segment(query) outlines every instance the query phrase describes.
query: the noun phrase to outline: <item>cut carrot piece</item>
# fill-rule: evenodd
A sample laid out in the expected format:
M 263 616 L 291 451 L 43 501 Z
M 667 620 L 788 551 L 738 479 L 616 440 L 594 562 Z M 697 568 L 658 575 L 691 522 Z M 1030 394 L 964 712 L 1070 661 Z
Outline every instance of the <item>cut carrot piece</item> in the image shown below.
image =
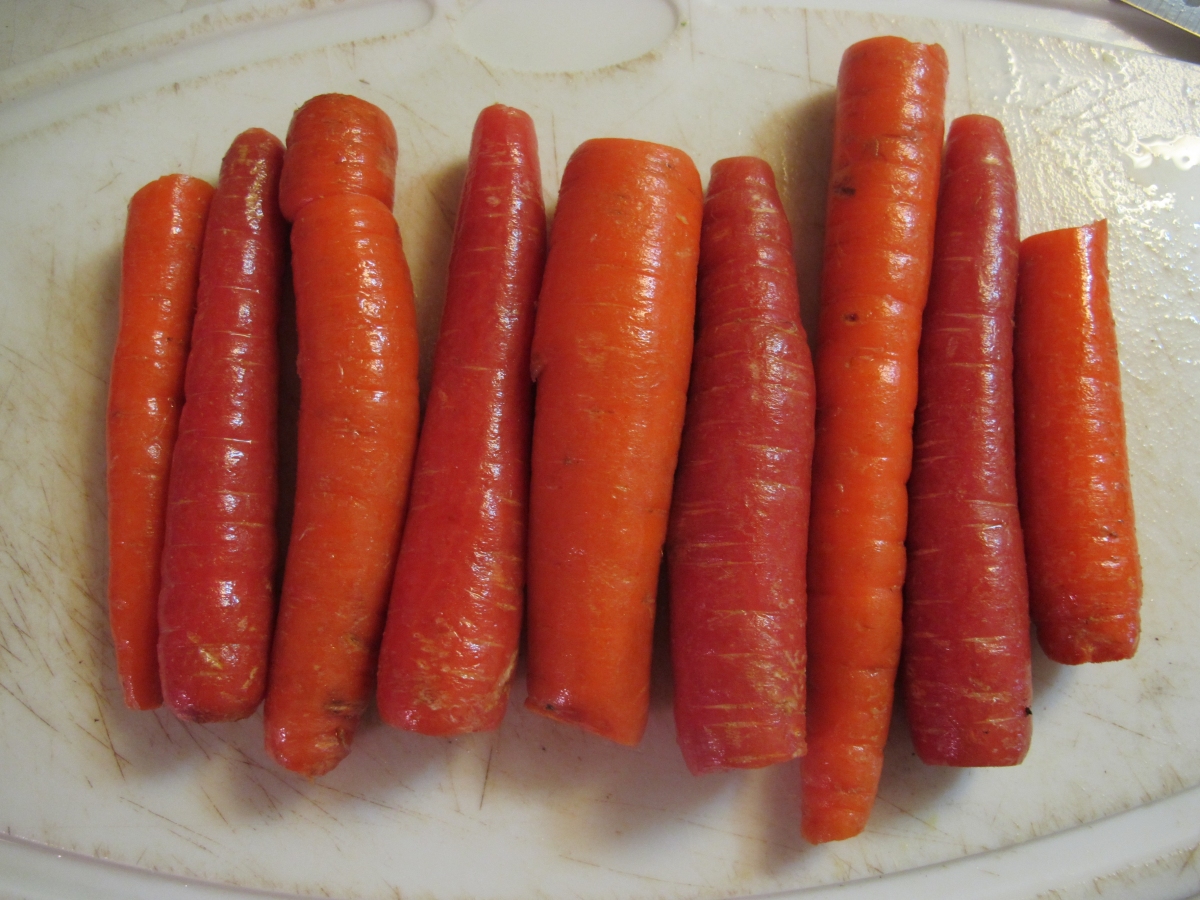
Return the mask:
M 833 155 L 828 196 L 816 362 L 817 408 L 808 571 L 808 753 L 802 765 L 802 832 L 813 843 L 850 838 L 864 829 L 878 787 L 900 653 L 907 508 L 906 484 L 911 468 L 913 415 L 917 394 L 917 360 L 921 318 L 929 282 L 944 125 L 943 111 L 947 64 L 942 48 L 885 36 L 856 43 L 844 53 L 838 80 Z
M 1016 765 L 1025 757 L 1031 739 L 1031 671 L 1029 601 L 1017 497 L 1013 421 L 1012 336 L 1017 274 L 1018 234 L 1016 179 L 1002 125 L 992 117 L 966 116 L 952 122 L 947 143 L 937 221 L 933 269 L 920 346 L 919 396 L 914 432 L 914 463 L 909 483 L 908 568 L 905 587 L 904 666 L 905 708 L 917 754 L 925 763 L 960 766 Z
M 764 161 L 748 157 L 721 160 L 713 167 L 704 211 L 698 287 L 697 334 L 687 412 L 668 536 L 670 612 L 676 734 L 685 762 L 693 773 L 764 766 L 799 756 L 805 751 L 805 575 L 815 399 L 811 355 L 800 320 L 791 231 L 776 190 L 773 172 Z
M 1107 222 L 1035 235 L 1021 243 L 1015 343 L 1015 381 L 1017 424 L 1017 457 L 1021 512 L 1029 574 L 1031 609 L 1041 647 L 1053 661 L 1070 664 L 1127 659 L 1134 654 L 1139 641 L 1142 581 L 1132 503 L 1115 325 L 1110 305 L 1107 262 Z
M 497 728 L 504 714 L 518 650 L 523 604 L 532 396 L 529 362 L 535 304 L 544 265 L 546 224 L 533 120 L 519 110 L 497 105 L 485 109 L 477 119 L 458 216 L 430 393 L 416 458 L 410 502 L 380 657 L 377 702 L 382 716 L 390 725 L 441 736 Z
M 531 366 L 537 384 L 532 461 L 528 575 L 529 709 L 631 746 L 641 739 L 648 717 L 651 649 L 657 582 L 685 408 L 693 337 L 696 274 L 703 199 L 699 176 L 689 158 L 678 150 L 637 140 L 605 139 L 584 142 L 571 157 L 563 176 L 536 321 Z
M 287 257 L 287 228 L 278 208 L 278 183 L 284 150 L 280 140 L 259 128 L 239 134 L 225 156 L 207 224 L 183 406 L 171 471 L 159 606 L 159 656 L 164 698 L 176 716 L 193 721 L 228 721 L 247 717 L 258 707 L 264 693 L 275 605 L 278 348 L 276 332 Z
M 119 327 L 110 380 L 107 413 L 107 472 L 109 557 L 108 600 L 118 673 L 126 705 L 134 709 L 156 709 L 162 702 L 157 652 L 160 573 L 170 465 L 177 432 L 205 226 L 213 189 L 206 181 L 174 174 L 159 179 L 141 188 L 130 201 L 122 260 Z

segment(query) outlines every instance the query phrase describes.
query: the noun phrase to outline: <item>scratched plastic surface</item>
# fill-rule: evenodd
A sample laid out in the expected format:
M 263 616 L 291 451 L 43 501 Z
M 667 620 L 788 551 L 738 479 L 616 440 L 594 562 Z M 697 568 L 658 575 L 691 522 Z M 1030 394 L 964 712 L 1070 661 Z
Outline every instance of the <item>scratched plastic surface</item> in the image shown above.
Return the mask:
M 0 760 L 0 833 L 158 872 L 249 887 L 333 896 L 668 898 L 754 895 L 892 873 L 1012 845 L 1175 796 L 1200 783 L 1200 618 L 1194 614 L 1195 573 L 1200 560 L 1200 483 L 1190 475 L 1200 437 L 1199 168 L 1148 150 L 1200 134 L 1200 69 L 1137 53 L 982 26 L 793 8 L 739 8 L 694 2 L 658 49 L 621 64 L 568 74 L 523 72 L 471 55 L 470 11 L 422 7 L 355 26 L 352 8 L 308 28 L 266 24 L 252 43 L 219 37 L 102 78 L 60 85 L 31 104 L 0 105 L 0 309 Z M 213 179 L 229 140 L 252 124 L 283 134 L 293 108 L 314 93 L 352 91 L 383 107 L 396 123 L 401 145 L 396 210 L 415 276 L 426 367 L 439 313 L 453 217 L 474 117 L 497 100 L 528 110 L 538 127 L 548 202 L 570 151 L 589 136 L 629 136 L 672 144 L 690 153 L 703 173 L 721 156 L 758 153 L 774 166 L 795 231 L 797 262 L 811 330 L 836 67 L 845 46 L 879 32 L 942 42 L 951 63 L 948 116 L 974 111 L 998 116 L 1008 128 L 1020 183 L 1022 232 L 1027 233 L 1109 217 L 1112 270 L 1146 592 L 1143 645 L 1134 661 L 1071 670 L 1035 658 L 1035 739 L 1026 763 L 1008 771 L 953 771 L 924 767 L 915 758 L 900 719 L 893 728 L 879 801 L 865 836 L 847 843 L 808 848 L 798 836 L 795 767 L 692 778 L 674 746 L 666 668 L 659 659 L 649 731 L 638 749 L 621 748 L 524 712 L 521 686 L 498 733 L 446 741 L 392 731 L 370 715 L 349 758 L 330 776 L 309 783 L 274 766 L 262 750 L 262 714 L 234 725 L 196 726 L 122 708 L 104 619 L 103 399 L 114 333 L 119 247 L 126 200 L 140 184 L 173 169 Z M 1198 855 L 1184 853 L 1161 870 L 1196 875 Z M 1099 858 L 1080 884 L 1117 869 Z

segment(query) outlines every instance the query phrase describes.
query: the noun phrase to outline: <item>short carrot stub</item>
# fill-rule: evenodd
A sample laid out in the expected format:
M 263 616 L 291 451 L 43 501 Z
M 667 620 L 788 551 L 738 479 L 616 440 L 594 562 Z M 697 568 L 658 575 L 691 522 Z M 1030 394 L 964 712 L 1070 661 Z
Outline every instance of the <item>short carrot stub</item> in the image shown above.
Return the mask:
M 504 715 L 517 658 L 524 602 L 525 557 L 533 393 L 529 362 L 535 307 L 544 264 L 546 223 L 534 125 L 527 113 L 496 104 L 482 111 L 475 127 L 451 253 L 445 305 L 434 360 L 432 381 L 414 468 L 412 489 L 380 657 L 377 702 L 382 718 L 391 725 L 427 734 L 448 735 L 496 728 Z
M 882 36 L 857 43 L 845 51 L 839 73 L 826 223 L 816 359 L 817 408 L 808 566 L 808 751 L 801 768 L 802 833 L 813 843 L 853 837 L 864 829 L 879 783 L 901 647 L 908 476 L 911 468 L 913 415 L 917 397 L 917 359 L 923 309 L 929 281 L 943 137 L 947 62 L 943 48 Z
M 696 774 L 732 768 L 756 768 L 795 758 L 805 751 L 805 574 L 815 399 L 811 356 L 800 317 L 791 232 L 769 165 L 757 158 L 724 159 L 713 165 L 704 212 L 698 287 L 697 332 L 686 419 L 667 541 L 676 736 L 686 764 Z
M 207 182 L 187 176 L 171 174 L 140 188 L 130 202 L 123 250 L 118 333 L 110 379 L 107 411 L 108 599 L 118 675 L 127 707 L 152 710 L 162 703 L 157 651 L 160 572 L 170 467 L 183 399 L 184 381 L 204 234 L 213 188 Z
M 279 369 L 277 327 L 287 256 L 287 228 L 278 208 L 278 182 L 285 148 L 277 138 L 259 128 L 239 134 L 226 154 L 208 220 L 182 410 L 171 473 L 159 605 L 159 657 L 165 702 L 179 718 L 201 722 L 238 720 L 256 711 L 264 692 L 275 607 L 277 422 Z
M 1107 222 L 1102 220 L 1086 226 L 1037 234 L 1021 243 L 1014 353 L 1019 497 L 1029 575 L 1031 611 L 1040 644 L 1050 659 L 1068 664 L 1128 659 L 1136 650 L 1140 634 L 1141 568 L 1134 520 L 1115 324 L 1110 304 L 1107 261 Z
M 564 171 L 535 324 L 531 369 L 537 383 L 532 460 L 528 573 L 529 709 L 578 726 L 625 745 L 638 743 L 648 718 L 652 637 L 658 576 L 686 402 L 693 336 L 696 277 L 703 198 L 699 175 L 687 155 L 672 148 L 634 140 L 603 139 L 586 142 L 575 151 Z
M 331 93 L 316 96 L 305 102 L 293 115 L 286 138 L 287 150 L 280 186 L 280 207 L 286 219 L 293 222 L 302 206 L 319 197 L 341 194 L 360 194 L 373 197 L 390 210 L 394 202 L 394 182 L 398 151 L 396 134 L 390 118 L 374 104 L 351 95 Z
M 903 680 L 906 712 L 915 749 L 925 763 L 958 766 L 1014 766 L 1024 758 L 1031 743 L 1031 634 L 1024 550 L 1018 509 L 1013 414 L 1012 339 L 1018 256 L 1017 186 L 1010 153 L 1000 121 L 973 114 L 956 119 L 950 126 L 942 175 L 932 275 L 920 346 L 919 398 L 915 418 L 913 471 L 909 481 L 908 566 L 905 588 Z

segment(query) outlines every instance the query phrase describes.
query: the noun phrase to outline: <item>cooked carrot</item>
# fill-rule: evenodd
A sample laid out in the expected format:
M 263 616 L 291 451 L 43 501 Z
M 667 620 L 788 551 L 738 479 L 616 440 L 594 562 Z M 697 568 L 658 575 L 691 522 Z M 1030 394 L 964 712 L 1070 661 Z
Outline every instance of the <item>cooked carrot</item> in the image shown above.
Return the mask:
M 169 470 L 177 429 L 205 225 L 213 189 L 206 181 L 172 174 L 142 187 L 130 201 L 123 250 L 118 333 L 110 379 L 107 413 L 107 471 L 109 560 L 108 601 L 118 674 L 127 707 L 152 710 L 162 703 L 156 647 L 158 636 L 157 608 Z
M 275 601 L 276 424 L 278 379 L 277 319 L 287 253 L 287 229 L 278 208 L 278 184 L 284 149 L 277 138 L 259 128 L 239 134 L 225 156 L 207 224 L 179 430 L 170 475 L 159 609 L 159 657 L 164 700 L 178 717 L 195 721 L 227 721 L 247 717 L 258 707 L 264 692 Z
M 354 193 L 375 197 L 390 210 L 394 201 L 394 181 L 397 156 L 397 138 L 390 118 L 375 105 L 350 95 L 330 93 L 311 98 L 294 113 L 287 135 L 287 152 L 280 184 L 280 205 L 286 220 L 294 221 L 301 206 L 321 196 Z
M 522 111 L 495 104 L 482 112 L 476 122 L 451 253 L 446 299 L 436 348 L 431 387 L 416 458 L 411 494 L 380 658 L 377 701 L 383 719 L 393 725 L 427 734 L 444 735 L 497 728 L 504 714 L 517 655 L 522 615 L 532 401 L 529 359 L 534 310 L 544 262 L 546 225 L 535 131 L 531 118 Z
M 703 200 L 699 176 L 688 156 L 673 148 L 632 140 L 602 139 L 585 142 L 574 152 L 563 175 L 536 320 L 531 366 L 537 384 L 532 460 L 528 573 L 529 709 L 578 726 L 623 744 L 637 744 L 648 718 L 651 648 L 657 581 L 686 402 L 693 334 L 696 273 Z
M 907 507 L 906 481 L 910 472 L 921 316 L 929 280 L 943 133 L 943 109 L 947 64 L 942 48 L 884 36 L 857 43 L 844 53 L 838 81 L 816 355 L 817 412 L 808 565 L 808 753 L 802 765 L 802 832 L 811 843 L 844 839 L 861 832 L 869 815 L 879 781 L 900 652 Z
M 993 118 L 975 115 L 955 119 L 950 128 L 942 171 L 931 282 L 922 328 L 912 476 L 909 481 L 908 566 L 905 587 L 903 664 L 906 713 L 917 753 L 925 763 L 958 766 L 1011 766 L 1024 759 L 1031 739 L 1031 672 L 1029 602 L 1016 488 L 1012 385 L 1012 335 L 1017 273 L 1018 233 L 1016 179 L 1002 125 Z
M 1102 220 L 1084 227 L 1041 233 L 1021 243 L 1014 353 L 1019 497 L 1029 575 L 1031 610 L 1041 646 L 1052 660 L 1069 664 L 1127 659 L 1135 653 L 1139 641 L 1142 583 L 1130 483 L 1115 325 L 1110 305 L 1107 262 L 1107 222 Z
M 770 167 L 760 159 L 745 157 L 721 160 L 713 166 L 704 211 L 698 281 L 697 333 L 686 418 L 667 540 L 676 735 L 686 763 L 694 774 L 729 768 L 760 767 L 799 756 L 805 751 L 805 574 L 815 398 L 811 356 L 801 322 L 791 234 Z

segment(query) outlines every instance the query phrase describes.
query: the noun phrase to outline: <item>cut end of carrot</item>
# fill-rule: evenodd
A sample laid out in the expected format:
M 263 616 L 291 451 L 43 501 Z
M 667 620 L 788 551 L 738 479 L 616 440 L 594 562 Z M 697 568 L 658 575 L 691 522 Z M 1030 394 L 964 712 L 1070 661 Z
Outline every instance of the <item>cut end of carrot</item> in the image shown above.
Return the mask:
M 589 714 L 585 711 L 563 704 L 537 699 L 531 694 L 525 701 L 526 708 L 541 715 L 562 723 L 579 727 L 586 731 L 624 746 L 634 747 L 639 744 L 645 731 L 647 716 L 641 717 L 640 721 L 617 722 L 600 720 L 597 716 Z
M 852 808 L 831 805 L 811 808 L 806 804 L 802 807 L 801 824 L 801 833 L 805 840 L 812 844 L 817 844 L 850 839 L 862 833 L 869 817 L 870 809 Z
M 1032 735 L 1032 717 L 1027 708 L 1020 717 L 977 723 L 971 728 L 931 730 L 921 733 L 913 731 L 913 747 L 924 764 L 953 767 L 1004 767 L 1018 765 L 1023 761 L 1029 749 Z
M 1072 665 L 1128 660 L 1135 655 L 1140 640 L 1140 616 L 1136 613 L 1097 618 L 1083 622 L 1073 621 L 1042 621 L 1037 624 L 1038 641 L 1047 656 L 1056 663 Z
M 340 728 L 331 732 L 315 735 L 308 733 L 301 734 L 289 729 L 267 727 L 265 735 L 265 745 L 267 750 L 280 765 L 292 772 L 311 778 L 319 777 L 333 770 L 349 752 L 354 733 L 346 729 Z
M 137 711 L 150 711 L 161 707 L 163 703 L 161 691 L 157 683 L 152 683 L 145 679 L 141 679 L 130 675 L 121 676 L 124 703 L 129 709 Z

